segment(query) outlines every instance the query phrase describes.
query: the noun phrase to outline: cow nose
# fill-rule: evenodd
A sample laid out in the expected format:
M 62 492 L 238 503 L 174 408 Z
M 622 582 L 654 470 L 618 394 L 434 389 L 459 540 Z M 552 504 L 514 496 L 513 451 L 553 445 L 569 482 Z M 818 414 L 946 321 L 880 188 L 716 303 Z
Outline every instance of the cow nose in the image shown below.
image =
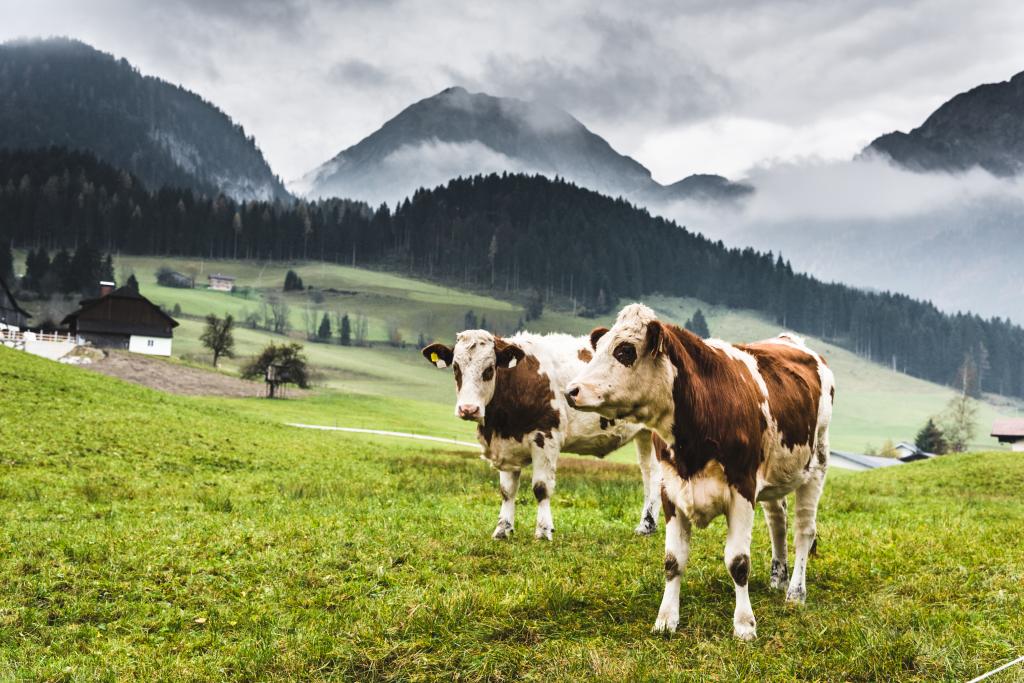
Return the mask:
M 476 417 L 479 413 L 480 408 L 476 405 L 465 404 L 458 407 L 459 417 L 465 419 Z

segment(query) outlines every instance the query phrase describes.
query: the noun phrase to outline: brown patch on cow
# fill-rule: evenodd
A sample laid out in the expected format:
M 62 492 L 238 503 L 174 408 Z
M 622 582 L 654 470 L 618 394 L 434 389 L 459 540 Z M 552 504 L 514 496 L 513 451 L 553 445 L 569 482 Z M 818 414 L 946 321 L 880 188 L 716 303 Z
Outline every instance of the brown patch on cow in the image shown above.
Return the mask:
M 460 366 L 456 362 L 453 367 L 456 385 L 458 390 L 461 390 L 462 382 L 462 374 Z
M 601 337 L 610 330 L 606 327 L 598 327 L 593 330 L 590 335 L 590 342 L 591 348 L 596 350 L 596 346 Z
M 830 402 L 834 404 L 835 387 L 833 386 L 831 387 L 830 388 Z
M 664 565 L 664 569 L 666 581 L 670 581 L 676 578 L 680 575 L 680 570 L 677 558 L 668 552 L 665 556 Z
M 663 487 L 661 491 L 662 506 L 665 518 L 666 526 L 676 513 L 676 507 L 664 489 Z
M 545 442 L 543 433 L 538 432 L 534 437 L 534 443 L 539 447 L 543 447 Z
M 485 422 L 477 429 L 488 444 L 494 436 L 522 441 L 530 432 L 540 431 L 549 435 L 559 427 L 559 415 L 552 405 L 554 396 L 548 375 L 540 371 L 539 361 L 533 355 L 524 355 L 514 368 L 497 368 L 494 395 L 485 410 Z
M 545 500 L 548 496 L 547 488 L 543 481 L 538 481 L 533 484 L 533 490 L 535 497 L 538 502 Z
M 657 432 L 651 431 L 652 444 L 656 456 L 659 461 L 663 461 L 667 463 L 672 463 L 674 459 L 671 448 Z
M 734 557 L 729 566 L 729 571 L 736 585 L 741 587 L 746 585 L 748 581 L 749 575 L 750 560 L 749 556 L 744 554 Z
M 593 356 L 590 350 L 591 349 L 583 348 L 578 351 L 578 359 L 586 363 L 591 361 Z
M 821 394 L 821 386 L 817 359 L 805 351 L 788 345 L 768 342 L 736 346 L 756 357 L 758 369 L 768 389 L 770 413 L 777 422 L 783 445 L 790 450 L 799 445 L 813 446 L 817 426 L 818 410 Z
M 508 502 L 511 498 L 511 494 L 504 486 L 499 486 L 502 499 L 504 502 Z
M 753 503 L 756 491 L 756 473 L 763 459 L 762 436 L 767 426 L 761 407 L 762 397 L 745 364 L 729 357 L 710 346 L 694 334 L 676 326 L 654 321 L 648 325 L 648 340 L 664 353 L 677 370 L 673 388 L 674 412 L 672 462 L 681 477 L 686 480 L 702 471 L 707 464 L 713 460 L 721 463 L 728 482 L 743 496 Z M 657 332 L 651 333 L 650 326 L 657 326 Z

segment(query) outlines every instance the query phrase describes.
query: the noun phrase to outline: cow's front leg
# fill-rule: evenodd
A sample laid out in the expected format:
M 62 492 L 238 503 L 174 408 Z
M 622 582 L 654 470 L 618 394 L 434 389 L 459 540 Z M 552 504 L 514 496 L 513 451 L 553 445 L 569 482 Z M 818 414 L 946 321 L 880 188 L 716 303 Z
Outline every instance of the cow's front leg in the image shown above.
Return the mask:
M 658 616 L 653 629 L 655 633 L 674 633 L 679 623 L 679 610 L 681 579 L 689 558 L 691 530 L 691 524 L 685 516 L 681 515 L 666 493 L 662 491 L 662 505 L 665 516 L 665 557 L 664 562 L 665 588 Z
M 515 503 L 520 481 L 520 470 L 512 471 L 499 471 L 499 478 L 502 501 L 497 527 L 492 535 L 494 539 L 506 539 L 511 536 L 514 530 L 515 514 Z
M 787 515 L 786 498 L 773 501 L 763 501 L 762 506 L 771 540 L 772 548 L 772 555 L 770 579 L 770 587 L 775 590 L 781 590 L 785 588 L 788 582 L 787 543 Z
M 555 439 L 538 433 L 533 441 L 534 445 L 531 450 L 533 469 L 533 490 L 538 505 L 535 534 L 535 538 L 542 540 L 552 540 L 554 526 L 551 508 L 551 499 L 555 486 L 555 476 L 557 464 L 558 450 Z
M 786 597 L 787 602 L 804 603 L 806 598 L 806 573 L 809 555 L 816 538 L 816 513 L 825 478 L 825 470 L 819 470 L 795 491 L 795 524 L 794 534 L 795 556 L 793 571 Z
M 660 513 L 661 503 L 661 471 L 653 446 L 651 432 L 643 429 L 635 438 L 639 465 L 643 479 L 644 501 L 640 522 L 634 532 L 639 535 L 651 535 L 657 528 L 657 519 Z
M 728 521 L 728 530 L 724 556 L 726 566 L 734 582 L 736 603 L 734 614 L 734 633 L 736 637 L 746 641 L 756 639 L 756 622 L 749 599 L 748 586 L 750 567 L 750 549 L 754 516 L 754 504 L 732 489 L 732 498 L 727 515 Z

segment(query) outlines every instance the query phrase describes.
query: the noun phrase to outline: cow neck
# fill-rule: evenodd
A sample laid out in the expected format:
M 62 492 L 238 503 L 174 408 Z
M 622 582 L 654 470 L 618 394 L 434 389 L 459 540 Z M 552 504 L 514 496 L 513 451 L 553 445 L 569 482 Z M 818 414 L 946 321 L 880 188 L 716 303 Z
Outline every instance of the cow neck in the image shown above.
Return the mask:
M 673 385 L 674 420 L 672 429 L 675 451 L 675 466 L 682 478 L 687 479 L 700 473 L 709 462 L 716 460 L 721 464 L 730 483 L 745 497 L 753 502 L 756 486 L 756 471 L 761 459 L 761 436 L 767 424 L 760 406 L 762 401 L 744 364 L 707 345 L 701 338 L 686 330 L 674 326 L 664 325 L 667 332 L 665 350 L 676 369 L 676 375 Z
M 491 399 L 486 406 L 484 419 L 477 429 L 488 443 L 495 434 L 500 437 L 521 440 L 530 432 L 540 431 L 550 437 L 552 431 L 560 426 L 558 414 L 551 405 L 554 395 L 548 375 L 540 371 L 539 361 L 533 355 L 526 355 L 512 368 L 498 368 L 495 375 L 495 390 Z

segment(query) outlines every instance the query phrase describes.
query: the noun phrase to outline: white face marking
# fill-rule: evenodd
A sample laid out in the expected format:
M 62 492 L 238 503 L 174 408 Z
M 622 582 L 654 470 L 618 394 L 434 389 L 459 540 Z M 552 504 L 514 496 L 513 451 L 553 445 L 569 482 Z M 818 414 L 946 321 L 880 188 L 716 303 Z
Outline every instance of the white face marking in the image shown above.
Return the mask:
M 675 370 L 665 355 L 646 348 L 648 324 L 657 319 L 653 310 L 641 304 L 631 304 L 620 311 L 615 324 L 598 342 L 591 359 L 582 373 L 569 384 L 568 391 L 578 390 L 573 398 L 575 406 L 581 410 L 597 412 L 606 417 L 617 419 L 632 419 L 654 426 L 651 421 L 672 410 L 672 386 Z
M 457 387 L 457 397 L 455 412 L 457 417 L 483 422 L 487 405 L 493 397 L 495 389 L 496 363 L 495 341 L 492 334 L 483 330 L 468 330 L 458 334 L 453 352 L 453 367 L 461 379 L 461 387 Z M 476 408 L 476 413 L 465 414 L 464 410 Z

